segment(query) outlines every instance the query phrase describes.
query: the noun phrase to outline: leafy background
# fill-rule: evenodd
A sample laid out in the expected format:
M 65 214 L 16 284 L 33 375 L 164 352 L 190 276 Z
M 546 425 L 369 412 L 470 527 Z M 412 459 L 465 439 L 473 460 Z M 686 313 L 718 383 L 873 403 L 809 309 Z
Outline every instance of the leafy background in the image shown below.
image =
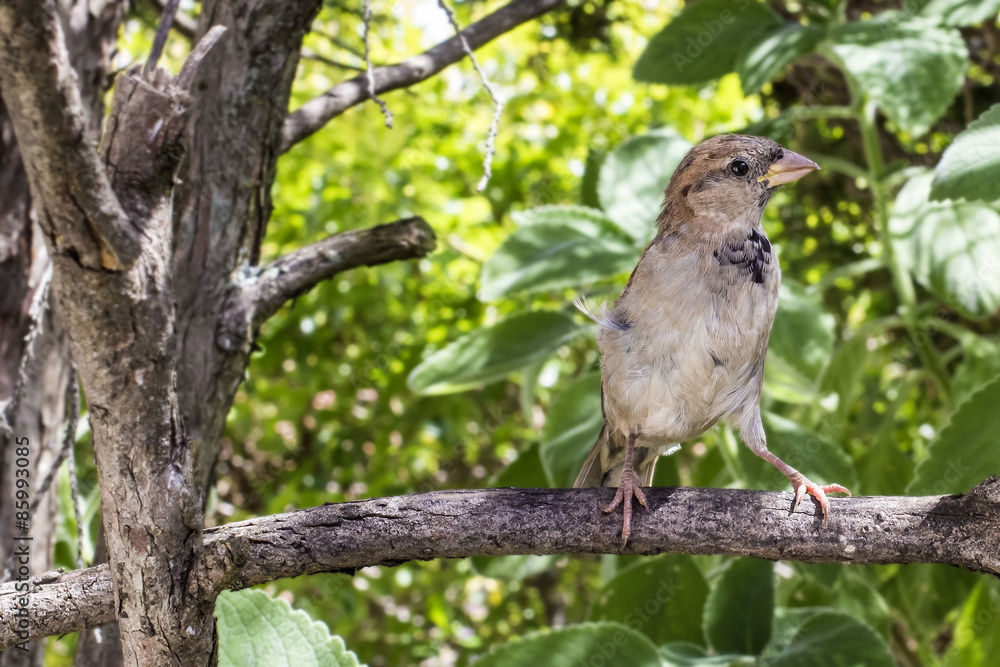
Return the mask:
M 721 131 L 765 134 L 818 161 L 824 170 L 775 195 L 763 222 L 780 255 L 785 279 L 767 363 L 764 403 L 769 443 L 817 481 L 838 481 L 860 494 L 957 493 L 1000 471 L 1000 105 L 999 0 L 709 0 L 657 3 L 632 0 L 572 0 L 565 8 L 508 34 L 479 53 L 506 101 L 489 187 L 475 193 L 492 105 L 467 62 L 405 92 L 387 96 L 397 127 L 387 130 L 375 104 L 355 109 L 281 158 L 265 260 L 330 234 L 411 215 L 423 215 L 439 234 L 439 250 L 426 260 L 350 272 L 323 285 L 268 321 L 231 415 L 209 514 L 214 524 L 349 499 L 452 488 L 568 486 L 599 429 L 598 358 L 591 330 L 570 304 L 580 292 L 597 299 L 614 297 L 649 238 L 666 179 L 689 145 Z M 942 566 L 838 566 L 670 555 L 655 557 L 520 557 L 420 563 L 290 580 L 219 598 L 223 664 L 516 665 L 988 665 L 1000 654 L 1000 587 L 997 580 Z M 701 437 L 658 465 L 656 484 L 786 489 L 724 426 Z M 292 106 L 314 96 L 359 67 L 361 2 L 328 3 L 307 40 Z M 432 1 L 374 5 L 373 54 L 376 64 L 394 62 L 448 36 L 450 28 Z M 85 419 L 78 444 L 87 528 L 84 557 L 91 559 L 100 510 Z M 121 66 L 148 53 L 156 15 L 140 2 L 121 37 Z M 65 478 L 58 564 L 73 567 L 77 541 Z M 48 665 L 69 665 L 76 638 L 72 635 L 48 642 Z M 464 24 L 501 4 L 471 0 L 455 5 Z M 167 57 L 175 68 L 188 47 L 177 37 Z

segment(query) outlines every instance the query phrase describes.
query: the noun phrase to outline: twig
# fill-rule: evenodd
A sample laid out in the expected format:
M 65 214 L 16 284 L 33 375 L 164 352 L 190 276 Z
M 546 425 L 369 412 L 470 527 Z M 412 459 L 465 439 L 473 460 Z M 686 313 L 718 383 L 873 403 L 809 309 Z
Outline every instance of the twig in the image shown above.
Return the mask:
M 280 151 L 284 152 L 320 129 L 332 119 L 349 109 L 370 99 L 368 75 L 360 75 L 349 80 L 338 83 L 321 95 L 308 101 L 287 117 L 283 126 Z M 458 36 L 453 36 L 425 52 L 393 65 L 375 68 L 374 75 L 376 92 L 380 94 L 414 85 L 433 76 L 442 70 L 466 57 L 467 52 Z M 521 25 L 560 6 L 566 0 L 514 0 L 495 12 L 466 27 L 462 32 L 468 47 L 474 50 Z
M 341 39 L 335 35 L 331 35 L 321 30 L 314 30 L 313 32 L 341 49 L 346 51 L 358 58 L 363 60 L 363 51 L 357 49 L 357 48 Z
M 180 0 L 166 0 L 162 13 L 159 25 L 156 32 L 149 57 L 144 68 L 144 72 L 147 73 L 155 69 L 160 58 L 167 38 L 180 4 Z
M 198 27 L 197 21 L 185 13 L 180 11 L 175 11 L 172 28 L 189 40 L 193 40 L 196 36 Z M 161 14 L 165 11 L 167 4 L 172 0 L 152 0 L 152 2 Z
M 358 72 L 365 72 L 365 69 L 321 55 L 307 48 L 303 48 L 300 55 L 304 60 L 313 60 L 332 67 Z
M 210 598 L 223 589 L 249 587 L 282 578 L 325 572 L 353 572 L 367 566 L 394 566 L 406 561 L 486 555 L 619 553 L 622 514 L 601 512 L 597 503 L 609 501 L 614 489 L 494 489 L 437 492 L 327 505 L 205 529 L 203 553 L 191 572 L 188 591 L 193 597 Z M 995 575 L 1000 574 L 999 529 L 1000 478 L 992 477 L 968 494 L 955 496 L 834 498 L 829 528 L 824 528 L 822 514 L 814 503 L 804 503 L 791 514 L 791 493 L 699 488 L 653 488 L 646 491 L 651 510 L 639 510 L 626 552 L 647 554 L 672 552 L 741 556 L 808 562 L 871 564 L 928 562 L 945 563 Z M 109 567 L 105 565 L 64 574 L 32 588 L 33 619 L 29 639 L 75 631 L 114 620 L 116 612 Z M 14 583 L 0 584 L 0 650 L 18 641 L 16 610 L 18 593 Z
M 483 167 L 484 173 L 477 187 L 477 191 L 482 192 L 485 188 L 492 175 L 491 167 L 493 158 L 495 154 L 495 144 L 500 118 L 505 104 L 500 98 L 472 51 L 459 25 L 453 12 L 445 0 L 438 0 L 439 7 L 446 13 L 451 24 L 461 42 L 462 48 L 471 61 L 485 88 L 488 92 L 494 104 L 494 113 L 487 137 Z
M 77 370 L 75 363 L 71 362 L 70 371 L 66 389 L 65 408 L 67 419 L 66 431 L 62 446 L 50 469 L 40 484 L 30 507 L 31 513 L 35 511 L 51 485 L 63 462 L 68 459 L 72 460 L 80 407 Z
M 366 74 L 368 81 L 368 87 L 369 95 L 379 106 L 385 119 L 385 123 L 386 127 L 391 129 L 393 125 L 393 115 L 384 100 L 379 97 L 376 92 L 374 70 L 370 56 L 370 35 L 371 11 L 370 0 L 364 0 L 363 29 L 364 58 L 366 66 Z
M 80 396 L 76 365 L 71 362 L 71 375 L 67 392 L 67 405 L 68 421 L 64 448 L 67 453 L 67 462 L 70 486 L 70 491 L 77 531 L 77 549 L 76 564 L 78 569 L 84 569 L 83 553 L 84 531 L 80 495 L 75 460 L 75 441 L 80 409 Z
M 182 89 L 189 90 L 200 67 L 207 56 L 227 31 L 226 26 L 216 25 L 209 30 L 190 53 L 177 78 L 177 86 Z
M 27 314 L 30 324 L 24 339 L 24 347 L 19 365 L 17 379 L 10 399 L 4 403 L 0 405 L 0 426 L 8 433 L 12 433 L 12 425 L 16 417 L 16 412 L 26 386 L 30 380 L 29 375 L 29 367 L 35 354 L 35 342 L 41 335 L 44 329 L 44 316 L 49 304 L 49 292 L 52 276 L 52 266 L 49 262 L 34 293 Z

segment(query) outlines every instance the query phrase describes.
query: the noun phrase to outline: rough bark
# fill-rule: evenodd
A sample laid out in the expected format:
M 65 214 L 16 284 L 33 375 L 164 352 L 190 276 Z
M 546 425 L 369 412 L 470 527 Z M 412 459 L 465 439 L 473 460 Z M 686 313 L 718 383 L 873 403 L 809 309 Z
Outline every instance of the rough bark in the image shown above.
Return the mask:
M 81 630 L 78 640 L 76 654 L 74 658 L 73 667 L 123 667 L 123 657 L 120 634 L 120 629 L 117 622 L 112 621 L 104 625 Z M 107 563 L 108 556 L 103 531 L 101 529 L 95 547 L 94 564 Z
M 0 49 L 0 76 L 3 82 L 3 97 L 14 127 L 21 153 L 28 168 L 29 182 L 43 233 L 47 235 L 50 254 L 69 255 L 84 269 L 119 271 L 131 267 L 140 253 L 140 241 L 127 216 L 113 196 L 107 176 L 100 166 L 96 150 L 96 137 L 89 125 L 89 114 L 85 111 L 77 76 L 72 67 L 57 6 L 54 1 L 8 0 L 0 4 L 0 32 L 5 48 Z
M 46 247 L 52 266 L 53 313 L 63 324 L 89 408 L 113 582 L 94 583 L 114 598 L 113 613 L 99 622 L 119 621 L 126 665 L 207 665 L 215 663 L 214 582 L 202 537 L 204 499 L 228 410 L 247 365 L 257 325 L 284 300 L 349 267 L 426 254 L 434 240 L 427 224 L 415 220 L 331 238 L 280 259 L 262 270 L 255 267 L 271 210 L 270 195 L 301 41 L 321 4 L 320 0 L 289 3 L 276 0 L 205 0 L 195 38 L 198 45 L 177 79 L 153 67 L 120 75 L 99 151 L 97 128 L 110 55 L 125 0 L 0 0 L 0 90 L 8 116 L 0 115 L 0 138 L 5 157 L 0 174 L 17 188 L 19 195 L 0 204 L 0 269 L 31 285 L 32 258 L 17 249 Z M 27 290 L 0 301 L 0 315 L 15 325 L 0 339 L 0 361 L 22 358 Z M 473 25 L 468 38 L 477 46 L 531 17 L 492 22 L 488 37 Z M 37 205 L 37 227 L 18 226 L 8 235 L 8 219 L 28 220 L 28 188 Z M 554 2 L 518 0 L 513 6 L 534 6 L 532 17 Z M 64 599 L 93 620 L 83 596 Z M 46 616 L 40 608 L 34 624 L 45 626 Z M 45 389 L 61 399 L 66 388 Z M 439 53 L 458 60 L 450 46 Z M 42 434 L 38 442 L 61 440 Z
M 499 489 L 439 492 L 328 505 L 245 521 L 205 530 L 205 547 L 199 573 L 205 595 L 261 584 L 279 578 L 326 572 L 353 572 L 368 565 L 394 566 L 406 561 L 486 555 L 619 553 L 621 513 L 604 514 L 597 505 L 610 499 L 613 489 Z M 965 495 L 914 497 L 860 497 L 831 499 L 832 515 L 827 529 L 815 504 L 807 502 L 790 514 L 792 494 L 741 490 L 684 488 L 656 488 L 646 491 L 651 510 L 637 512 L 626 553 L 650 554 L 676 552 L 815 562 L 866 564 L 905 563 L 944 563 L 1000 577 L 1000 478 L 992 477 Z M 41 580 L 32 593 L 38 617 L 36 636 L 68 632 L 107 622 L 115 610 L 108 567 L 101 566 Z M 0 615 L 6 619 L 13 595 L 9 585 L 0 586 Z M 0 647 L 13 641 L 9 623 L 0 625 Z
M 228 304 L 241 293 L 243 281 L 253 274 L 271 210 L 271 189 L 274 181 L 281 124 L 285 116 L 302 40 L 321 3 L 317 0 L 290 3 L 267 0 L 230 1 L 216 0 L 203 3 L 199 36 L 211 25 L 225 25 L 228 34 L 217 50 L 211 54 L 192 93 L 193 103 L 185 141 L 187 153 L 180 169 L 180 184 L 175 190 L 173 280 L 178 309 L 176 314 L 179 404 L 191 440 L 198 443 L 197 472 L 203 490 L 208 487 L 226 417 L 237 388 L 243 378 L 252 344 L 250 337 L 225 350 L 217 344 Z
M 177 410 L 175 387 L 173 303 L 170 287 L 171 227 L 171 193 L 189 99 L 160 71 L 146 79 L 133 72 L 121 77 L 101 156 L 97 155 L 95 139 L 84 125 L 79 89 L 69 65 L 54 4 L 45 2 L 35 8 L 9 2 L 0 6 L 0 31 L 7 48 L 0 52 L 0 78 L 21 151 L 28 166 L 29 183 L 35 202 L 45 202 L 39 216 L 54 265 L 53 287 L 66 323 L 88 401 L 100 479 L 108 548 L 117 572 L 116 591 L 127 664 L 193 664 L 212 656 L 214 642 L 213 603 L 185 604 L 185 580 L 199 553 L 202 505 L 200 485 L 192 483 L 193 458 Z M 24 29 L 31 16 L 33 31 Z
M 0 561 L 6 565 L 15 530 L 13 495 L 14 437 L 27 437 L 32 445 L 29 468 L 33 497 L 39 503 L 32 517 L 32 574 L 51 569 L 55 529 L 55 484 L 44 495 L 37 489 L 42 480 L 51 474 L 64 433 L 65 392 L 71 362 L 67 337 L 50 291 L 42 309 L 39 334 L 31 350 L 27 350 L 25 337 L 32 320 L 28 310 L 51 264 L 40 229 L 33 223 L 27 175 L 6 106 L 0 104 L 0 286 L 0 402 L 12 400 L 15 385 L 20 384 L 21 393 L 9 416 L 11 433 L 0 432 Z M 125 5 L 124 0 L 89 3 L 85 0 L 65 0 L 60 5 L 60 19 L 71 64 L 78 82 L 86 125 L 95 132 L 103 115 L 103 96 L 108 87 L 110 63 Z M 29 651 L 9 650 L 0 655 L 0 667 L 43 664 L 44 644 L 28 646 Z

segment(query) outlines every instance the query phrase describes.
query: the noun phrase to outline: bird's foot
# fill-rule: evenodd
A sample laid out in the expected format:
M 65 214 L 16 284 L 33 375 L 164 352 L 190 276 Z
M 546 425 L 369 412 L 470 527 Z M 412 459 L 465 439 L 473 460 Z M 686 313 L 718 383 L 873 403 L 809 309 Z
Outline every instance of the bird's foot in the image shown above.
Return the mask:
M 830 509 L 826 493 L 843 493 L 850 496 L 851 492 L 846 488 L 838 484 L 832 484 L 821 486 L 814 483 L 800 474 L 798 476 L 790 478 L 795 494 L 791 512 L 795 511 L 803 497 L 807 493 L 813 496 L 820 506 L 823 514 L 824 523 L 824 527 L 828 526 L 828 520 Z
M 618 488 L 615 497 L 608 506 L 598 506 L 603 512 L 612 513 L 619 504 L 623 504 L 623 524 L 621 549 L 623 550 L 631 533 L 632 503 L 633 496 L 638 500 L 640 504 L 648 510 L 649 506 L 645 496 L 641 490 L 638 475 L 630 465 L 623 470 Z

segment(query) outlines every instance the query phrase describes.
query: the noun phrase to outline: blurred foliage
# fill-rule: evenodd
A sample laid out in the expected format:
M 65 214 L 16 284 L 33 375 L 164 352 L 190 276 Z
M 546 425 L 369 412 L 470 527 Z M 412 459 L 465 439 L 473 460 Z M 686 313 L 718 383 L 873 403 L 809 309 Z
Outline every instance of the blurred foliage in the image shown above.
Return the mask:
M 780 256 L 785 282 L 768 362 L 764 401 L 770 442 L 818 482 L 843 481 L 860 494 L 965 493 L 977 480 L 999 472 L 1000 293 L 997 119 L 1000 35 L 997 0 L 769 0 L 702 0 L 698 3 L 573 0 L 564 8 L 504 36 L 478 53 L 506 101 L 489 186 L 476 194 L 492 104 L 467 61 L 411 89 L 384 96 L 397 120 L 390 131 L 372 103 L 351 110 L 281 158 L 263 261 L 333 233 L 422 214 L 438 233 L 439 250 L 424 260 L 353 271 L 323 284 L 267 321 L 230 417 L 208 515 L 217 524 L 329 502 L 442 489 L 570 484 L 599 427 L 598 358 L 591 331 L 569 303 L 578 294 L 613 299 L 648 239 L 666 180 L 688 145 L 719 132 L 765 134 L 818 161 L 824 170 L 775 195 L 763 222 Z M 265 588 L 325 623 L 369 666 L 566 664 L 997 665 L 1000 595 L 998 581 L 943 566 L 834 566 L 671 555 L 484 559 L 419 563 L 275 582 Z M 361 2 L 328 2 L 307 39 L 291 106 L 296 107 L 361 68 Z M 786 488 L 723 426 L 659 463 L 655 483 L 756 488 Z M 399 61 L 451 35 L 433 1 L 374 7 L 372 54 L 376 64 Z M 98 513 L 94 473 L 84 428 L 78 455 L 88 535 L 84 556 L 91 557 Z M 122 37 L 122 65 L 148 51 L 155 15 L 140 2 Z M 73 567 L 76 531 L 64 481 L 58 563 Z M 455 6 L 464 25 L 502 4 L 471 0 Z M 49 664 L 71 665 L 73 637 L 50 642 Z M 165 57 L 176 66 L 188 47 L 177 37 Z

